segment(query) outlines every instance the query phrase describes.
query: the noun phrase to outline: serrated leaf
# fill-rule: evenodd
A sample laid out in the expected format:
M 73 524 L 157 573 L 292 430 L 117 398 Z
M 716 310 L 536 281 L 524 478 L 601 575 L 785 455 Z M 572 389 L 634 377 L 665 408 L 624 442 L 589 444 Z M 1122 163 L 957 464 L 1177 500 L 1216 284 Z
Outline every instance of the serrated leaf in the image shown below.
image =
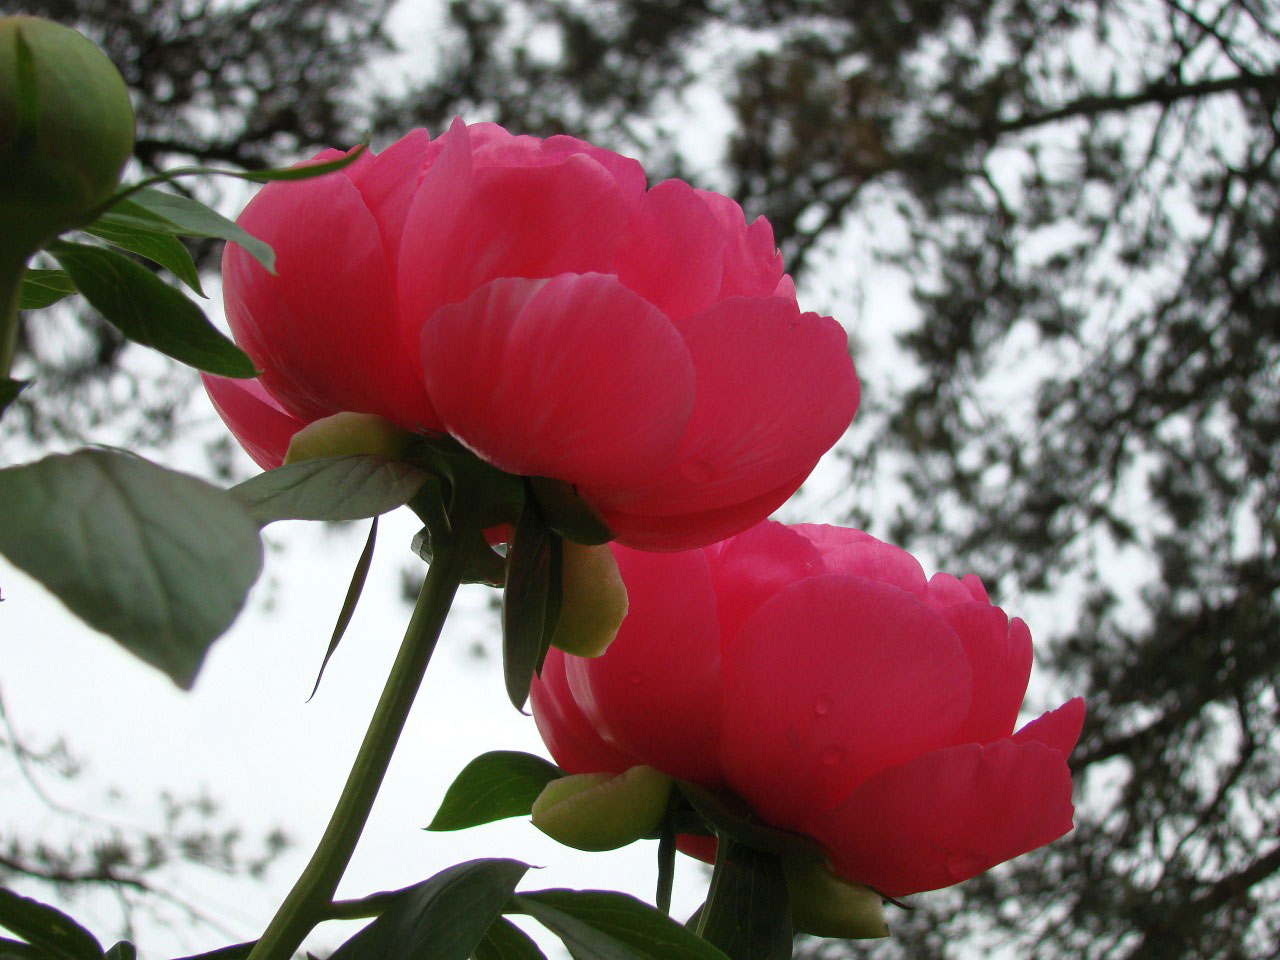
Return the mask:
M 104 955 L 100 943 L 83 927 L 70 917 L 53 907 L 19 895 L 7 889 L 0 888 L 0 928 L 6 929 L 20 937 L 41 952 L 59 960 L 103 960 Z
M 710 890 L 699 921 L 698 934 L 736 960 L 791 960 L 794 936 L 788 888 L 779 855 L 757 850 L 724 837 L 720 840 Z
M 106 241 L 152 261 L 167 269 L 199 295 L 204 296 L 195 263 L 189 251 L 174 234 L 171 222 L 130 200 L 123 200 L 85 227 L 85 231 Z
M 405 891 L 385 913 L 337 949 L 328 960 L 419 960 L 429 956 L 432 960 L 468 960 L 499 914 L 529 866 L 514 860 L 484 859 L 456 865 Z
M 426 829 L 434 831 L 448 831 L 462 829 L 515 816 L 529 816 L 534 801 L 548 783 L 565 775 L 564 771 L 548 761 L 534 755 L 516 751 L 493 751 L 475 758 L 462 770 L 448 789 L 437 813 Z
M 0 554 L 43 584 L 76 615 L 170 677 L 183 689 L 189 689 L 210 646 L 235 618 L 260 571 L 263 553 L 257 525 L 244 507 L 229 494 L 201 480 L 122 453 L 84 449 L 69 455 L 52 455 L 34 463 L 0 470 Z
M 141 188 L 129 194 L 128 199 L 116 201 L 111 208 L 112 212 L 121 204 L 131 202 L 170 223 L 172 233 L 178 236 L 211 238 L 237 243 L 269 272 L 274 274 L 274 253 L 269 244 L 253 236 L 237 224 L 196 200 L 177 194 L 150 188 Z
M 518 927 L 503 917 L 498 917 L 477 946 L 474 955 L 475 960 L 546 960 L 545 954 L 541 951 L 533 940 Z
M 631 896 L 607 891 L 554 889 L 514 895 L 506 912 L 519 912 L 530 916 L 559 936 L 576 960 L 729 960 L 726 954 L 660 912 Z
M 48 251 L 63 268 L 89 303 L 130 340 L 148 346 L 201 370 L 229 377 L 250 378 L 258 375 L 253 363 L 236 345 L 213 326 L 199 307 L 178 290 L 129 257 L 107 248 L 60 241 L 49 246 Z
M 328 663 L 340 642 L 353 616 L 368 575 L 375 547 L 378 522 L 376 516 L 372 522 L 365 545 L 353 571 L 352 577 L 314 685 L 309 700 L 315 696 Z
M 508 557 L 507 572 L 502 604 L 503 662 L 505 684 L 511 702 L 519 710 L 523 710 L 535 672 L 541 668 L 558 620 L 562 589 L 561 574 L 562 540 L 546 524 L 530 497 L 526 501 L 517 522 Z
M 430 477 L 427 473 L 402 461 L 363 455 L 304 460 L 268 471 L 232 487 L 230 491 L 249 511 L 261 526 L 284 519 L 339 521 L 365 519 L 381 514 L 407 503 Z
M 20 287 L 18 309 L 22 310 L 43 309 L 77 292 L 75 285 L 64 271 L 51 269 L 34 269 L 28 268 L 23 275 Z

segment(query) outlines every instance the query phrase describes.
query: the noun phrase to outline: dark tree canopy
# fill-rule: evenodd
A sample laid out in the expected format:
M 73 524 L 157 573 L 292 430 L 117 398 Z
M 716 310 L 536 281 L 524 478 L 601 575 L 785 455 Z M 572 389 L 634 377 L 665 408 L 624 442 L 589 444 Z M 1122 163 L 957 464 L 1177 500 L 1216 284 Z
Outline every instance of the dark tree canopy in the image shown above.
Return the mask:
M 814 956 L 978 958 L 1000 944 L 1013 956 L 1040 958 L 1267 958 L 1280 948 L 1280 259 L 1280 8 L 1265 0 L 608 0 L 483 0 L 448 3 L 439 34 L 396 40 L 432 50 L 407 93 L 355 99 L 353 80 L 389 41 L 382 27 L 388 2 L 290 0 L 229 5 L 156 0 L 27 3 L 28 9 L 82 24 L 116 57 L 144 105 L 139 157 L 144 166 L 195 157 L 260 165 L 357 138 L 369 126 L 383 140 L 417 123 L 439 130 L 455 111 L 535 133 L 575 132 L 643 157 L 658 173 L 685 170 L 701 92 L 720 96 L 729 122 L 724 175 L 750 214 L 768 214 L 793 271 L 833 269 L 823 246 L 868 237 L 887 270 L 909 277 L 917 313 L 902 338 L 901 371 L 863 371 L 889 388 L 875 438 L 851 453 L 858 479 L 892 484 L 897 512 L 852 518 L 957 572 L 977 570 L 1014 614 L 1026 610 L 1039 644 L 1041 676 L 1089 701 L 1089 721 L 1074 760 L 1079 788 L 1078 828 L 1062 842 L 956 889 L 921 896 L 887 944 L 807 946 Z M 119 346 L 102 340 L 85 369 L 109 369 Z

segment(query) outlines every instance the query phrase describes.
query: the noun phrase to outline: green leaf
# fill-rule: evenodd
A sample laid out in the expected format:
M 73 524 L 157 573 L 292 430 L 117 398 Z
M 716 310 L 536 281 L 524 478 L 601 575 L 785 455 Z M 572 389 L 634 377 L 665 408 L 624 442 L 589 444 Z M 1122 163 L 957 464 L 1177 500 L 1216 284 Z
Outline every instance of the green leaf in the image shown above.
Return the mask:
M 101 945 L 88 931 L 67 915 L 52 907 L 29 898 L 23 897 L 7 889 L 0 888 L 0 926 L 22 938 L 39 951 L 59 960 L 103 960 L 104 954 Z
M 534 802 L 546 784 L 565 775 L 563 771 L 548 761 L 534 755 L 516 751 L 493 751 L 475 758 L 462 770 L 448 789 L 437 813 L 426 829 L 434 831 L 448 831 L 461 829 L 515 816 L 529 816 Z
M 256 945 L 256 941 L 252 941 L 228 946 L 204 953 L 180 958 L 177 960 L 245 960 L 250 954 Z
M 328 646 L 325 652 L 309 701 L 317 691 L 327 665 L 335 651 L 353 616 L 368 575 L 375 547 L 378 522 L 376 516 L 372 522 L 366 542 L 355 568 Z
M 604 891 L 581 891 L 557 889 L 514 895 L 506 912 L 526 913 L 559 936 L 576 960 L 728 960 L 725 954 L 664 914 L 628 895 Z
M 266 242 L 255 237 L 234 222 L 196 200 L 177 194 L 150 188 L 141 188 L 129 194 L 128 198 L 116 201 L 111 207 L 113 213 L 120 204 L 130 202 L 171 223 L 170 232 L 178 236 L 213 238 L 237 243 L 269 272 L 275 274 L 274 252 Z
M 253 363 L 236 345 L 213 326 L 199 307 L 179 291 L 127 256 L 106 248 L 60 241 L 50 245 L 48 249 L 92 306 L 130 340 L 156 349 L 180 361 L 208 372 L 230 377 L 249 378 L 258 375 Z
M 230 492 L 242 503 L 262 527 L 277 520 L 292 519 L 339 521 L 365 519 L 381 514 L 407 503 L 431 475 L 402 461 L 367 455 L 356 455 L 305 460 L 267 471 L 231 488 Z
M 458 864 L 405 891 L 385 913 L 337 949 L 328 960 L 418 960 L 428 957 L 432 960 L 468 960 L 499 914 L 529 866 L 514 860 L 486 859 Z
M 77 292 L 75 285 L 67 274 L 61 270 L 29 269 L 24 272 L 20 286 L 18 310 L 43 309 Z
M 171 222 L 129 200 L 124 200 L 83 228 L 87 232 L 117 246 L 150 260 L 169 270 L 195 292 L 204 297 L 195 263 L 187 248 L 175 236 Z
M 526 500 L 517 522 L 510 550 L 502 607 L 504 677 L 509 698 L 518 711 L 524 709 L 534 674 L 541 668 L 558 620 L 562 589 L 561 576 L 562 540 L 545 523 L 531 497 Z
M 106 960 L 137 960 L 138 954 L 135 946 L 128 941 L 119 941 L 106 952 Z
M 8 407 L 28 385 L 30 381 L 23 381 L 0 377 L 0 414 Z
M 53 455 L 31 464 L 0 470 L 0 551 L 16 566 L 40 581 L 76 615 L 167 675 L 182 688 L 189 689 L 212 642 L 231 624 L 262 567 L 262 547 L 256 522 L 232 496 L 200 479 L 163 468 L 138 457 L 102 450 L 82 450 L 69 455 Z
M 26 943 L 8 938 L 0 937 L 0 960 L 47 960 L 48 955 L 40 951 Z
M 545 954 L 540 950 L 533 940 L 518 927 L 503 917 L 497 917 L 477 947 L 474 954 L 475 960 L 546 960 Z
M 736 960 L 791 960 L 794 935 L 788 889 L 780 858 L 776 854 L 760 851 L 721 836 L 707 903 L 703 909 L 698 928 L 698 934 Z

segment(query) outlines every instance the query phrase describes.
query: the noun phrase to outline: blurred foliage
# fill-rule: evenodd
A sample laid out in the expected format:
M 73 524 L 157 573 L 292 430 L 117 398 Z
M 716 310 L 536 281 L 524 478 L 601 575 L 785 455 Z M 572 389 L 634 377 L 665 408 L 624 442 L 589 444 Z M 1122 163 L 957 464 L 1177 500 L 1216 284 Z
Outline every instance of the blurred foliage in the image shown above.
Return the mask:
M 915 314 L 867 321 L 904 327 L 892 369 L 863 371 L 886 391 L 873 403 L 880 434 L 852 453 L 859 484 L 872 475 L 894 508 L 853 516 L 954 571 L 977 570 L 1012 611 L 1027 613 L 1039 642 L 1041 678 L 1089 700 L 1089 720 L 1074 762 L 1081 791 L 1077 830 L 1062 842 L 953 890 L 919 896 L 886 944 L 805 946 L 809 957 L 952 958 L 1007 954 L 1032 958 L 1267 958 L 1280 951 L 1280 278 L 1280 9 L 1265 0 L 485 0 L 449 3 L 396 34 L 395 46 L 415 52 L 407 79 L 370 69 L 391 48 L 387 0 L 288 0 L 224 3 L 177 0 L 43 0 L 24 8 L 81 25 L 119 63 L 138 98 L 142 168 L 194 159 L 260 165 L 374 134 L 375 146 L 417 123 L 438 131 L 455 111 L 532 133 L 573 132 L 642 157 L 655 175 L 706 170 L 705 141 L 724 134 L 723 166 L 711 173 L 754 214 L 769 215 L 793 273 L 839 286 L 849 244 L 872 248 L 885 277 L 906 277 Z M 24 344 L 50 413 L 8 420 L 31 437 L 118 417 L 164 440 L 176 384 L 122 369 L 119 340 L 82 322 L 54 338 L 28 330 Z

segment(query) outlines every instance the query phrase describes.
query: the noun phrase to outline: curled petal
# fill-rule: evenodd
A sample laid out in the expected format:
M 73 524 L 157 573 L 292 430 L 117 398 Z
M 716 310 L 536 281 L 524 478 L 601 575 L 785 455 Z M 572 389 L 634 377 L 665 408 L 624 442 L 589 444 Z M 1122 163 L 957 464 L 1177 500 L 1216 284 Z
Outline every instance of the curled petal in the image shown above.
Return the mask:
M 293 435 L 306 426 L 306 422 L 287 413 L 257 380 L 229 379 L 205 373 L 200 376 L 216 410 L 238 441 L 254 461 L 265 470 L 273 469 L 281 465 Z
M 673 459 L 693 406 L 694 384 L 692 365 L 682 340 L 664 315 L 608 275 L 567 275 L 544 281 L 505 279 L 492 281 L 462 303 L 440 308 L 421 332 L 424 369 L 434 403 L 449 432 L 494 465 L 512 474 L 550 477 L 593 489 L 630 484 L 663 468 Z
M 1075 697 L 1055 710 L 1046 713 L 1027 724 L 1015 733 L 1012 738 L 1017 743 L 1039 741 L 1061 752 L 1064 756 L 1068 756 L 1074 748 L 1079 738 L 1085 717 L 1085 706 L 1083 698 Z
M 1021 619 L 1009 620 L 1001 608 L 971 601 L 945 607 L 939 610 L 960 638 L 973 671 L 974 685 L 972 713 L 956 739 L 960 742 L 969 741 L 984 743 L 1008 737 L 1012 733 L 1026 690 L 1032 666 L 1032 645 L 1029 631 Z
M 710 191 L 698 190 L 698 194 L 708 203 L 719 222 L 721 231 L 726 238 L 721 279 L 717 299 L 741 296 L 754 297 L 770 297 L 780 290 L 789 290 L 790 296 L 794 300 L 794 285 L 779 288 L 784 275 L 782 259 L 776 247 L 771 226 L 765 218 L 759 217 L 748 227 L 741 207 L 732 199 Z
M 1003 740 L 988 745 L 968 744 L 935 751 L 884 771 L 855 789 L 848 799 L 807 825 L 808 831 L 831 853 L 836 872 L 848 880 L 866 885 L 885 895 L 898 896 L 952 885 L 1054 840 L 1072 829 L 1071 779 L 1062 753 L 1038 742 L 1019 743 Z
M 809 815 L 836 803 L 858 784 L 886 768 L 950 743 L 970 709 L 971 671 L 956 634 L 936 612 L 895 587 L 848 575 L 824 575 L 797 582 L 779 592 L 745 623 L 724 656 L 725 685 L 722 754 L 727 781 L 768 824 L 801 831 Z

